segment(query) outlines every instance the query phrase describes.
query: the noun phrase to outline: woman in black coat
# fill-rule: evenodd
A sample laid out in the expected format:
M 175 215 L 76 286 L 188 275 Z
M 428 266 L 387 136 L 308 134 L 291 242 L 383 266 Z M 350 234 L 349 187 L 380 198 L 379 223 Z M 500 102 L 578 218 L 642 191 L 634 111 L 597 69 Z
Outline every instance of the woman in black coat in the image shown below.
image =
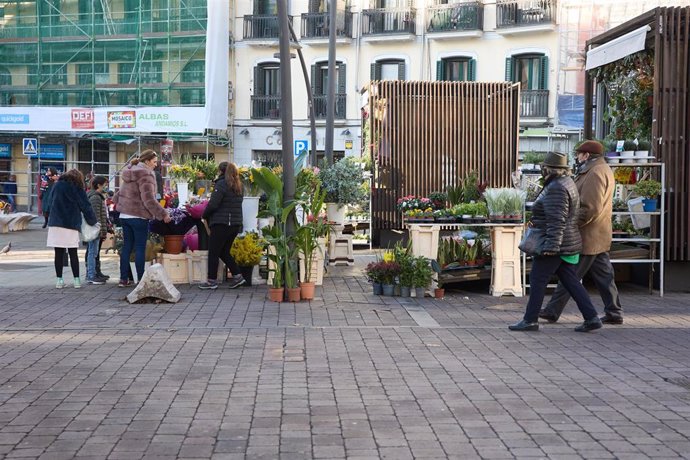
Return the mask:
M 542 305 L 549 279 L 555 274 L 575 301 L 585 321 L 574 331 L 585 332 L 601 328 L 602 324 L 587 292 L 580 282 L 576 272 L 576 267 L 582 247 L 582 242 L 577 223 L 577 218 L 579 207 L 579 195 L 574 182 L 569 175 L 569 167 L 566 155 L 558 153 L 549 153 L 542 164 L 542 175 L 544 179 L 544 188 L 533 205 L 531 222 L 533 227 L 541 237 L 536 255 L 534 255 L 530 275 L 530 293 L 523 320 L 508 327 L 512 331 L 535 331 L 539 330 L 538 315 Z
M 203 215 L 210 226 L 207 281 L 198 287 L 202 289 L 214 289 L 218 288 L 217 275 L 219 259 L 223 261 L 234 275 L 229 282 L 229 288 L 234 289 L 245 283 L 238 266 L 230 254 L 230 249 L 236 237 L 242 230 L 242 223 L 243 219 L 242 212 L 243 190 L 237 167 L 231 163 L 221 163 L 218 168 L 222 175 L 215 182 L 215 186 Z
M 47 247 L 54 247 L 55 255 L 54 261 L 57 280 L 55 288 L 62 289 L 65 284 L 62 276 L 63 272 L 63 263 L 65 251 L 69 253 L 70 264 L 74 278 L 74 288 L 81 288 L 81 283 L 79 272 L 79 265 L 77 250 L 80 244 L 80 234 L 82 218 L 90 225 L 95 225 L 98 221 L 85 192 L 84 176 L 79 170 L 73 169 L 61 176 L 51 192 L 50 200 L 51 204 L 48 225 Z

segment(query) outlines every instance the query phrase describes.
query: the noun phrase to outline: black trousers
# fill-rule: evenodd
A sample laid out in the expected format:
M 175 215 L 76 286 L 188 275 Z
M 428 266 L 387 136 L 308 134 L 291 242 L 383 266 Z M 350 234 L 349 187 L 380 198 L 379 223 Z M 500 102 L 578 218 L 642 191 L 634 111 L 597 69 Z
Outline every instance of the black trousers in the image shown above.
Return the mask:
M 597 316 L 597 313 L 586 290 L 580 282 L 580 278 L 577 277 L 575 265 L 564 262 L 558 255 L 554 256 L 542 256 L 534 257 L 532 268 L 530 274 L 530 294 L 524 317 L 524 321 L 531 322 L 538 322 L 538 315 L 542 305 L 549 279 L 555 273 L 558 277 L 560 282 L 575 300 L 582 315 L 585 320 L 590 320 Z
M 62 279 L 63 275 L 63 264 L 66 259 L 66 250 L 69 255 L 69 259 L 73 276 L 75 277 L 79 277 L 79 263 L 78 259 L 77 248 L 54 248 L 55 255 L 54 260 L 54 265 L 57 277 Z
M 604 305 L 604 311 L 607 316 L 618 318 L 622 317 L 622 309 L 618 291 L 615 281 L 614 271 L 609 256 L 609 252 L 592 255 L 581 255 L 580 260 L 576 268 L 576 275 L 580 279 L 589 274 L 593 280 L 599 292 Z M 557 318 L 559 318 L 570 298 L 570 296 L 564 286 L 559 282 L 557 287 L 550 300 L 545 307 L 545 312 L 552 314 Z
M 231 226 L 219 224 L 211 225 L 211 233 L 209 237 L 208 272 L 207 278 L 210 280 L 216 280 L 218 271 L 219 259 L 222 260 L 231 271 L 233 275 L 238 275 L 240 271 L 238 266 L 230 254 L 230 249 L 233 242 L 241 230 L 242 225 L 235 225 Z

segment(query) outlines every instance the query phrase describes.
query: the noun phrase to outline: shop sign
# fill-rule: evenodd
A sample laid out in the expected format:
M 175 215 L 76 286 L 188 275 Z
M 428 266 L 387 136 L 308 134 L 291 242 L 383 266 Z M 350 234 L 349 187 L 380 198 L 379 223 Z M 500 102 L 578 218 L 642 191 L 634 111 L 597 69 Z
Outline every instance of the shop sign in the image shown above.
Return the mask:
M 3 143 L 1 144 L 0 145 L 0 158 L 11 158 L 12 147 L 11 144 L 7 144 Z
M 39 158 L 42 160 L 65 160 L 65 146 L 61 144 L 41 144 L 39 147 Z
M 95 128 L 95 115 L 93 109 L 71 109 L 71 125 L 72 129 L 79 130 L 84 129 L 91 130 Z
M 18 113 L 20 114 L 0 114 L 0 124 L 29 124 L 29 120 L 30 118 L 28 114 L 24 114 Z
M 107 124 L 109 129 L 134 128 L 136 127 L 136 111 L 122 111 L 110 112 L 110 110 L 107 114 Z

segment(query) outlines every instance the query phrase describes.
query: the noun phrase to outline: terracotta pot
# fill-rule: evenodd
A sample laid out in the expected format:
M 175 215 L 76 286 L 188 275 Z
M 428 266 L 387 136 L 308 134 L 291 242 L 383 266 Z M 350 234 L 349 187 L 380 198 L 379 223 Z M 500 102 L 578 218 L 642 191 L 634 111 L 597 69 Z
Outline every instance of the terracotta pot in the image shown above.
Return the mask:
M 444 288 L 435 288 L 434 291 L 434 297 L 437 299 L 442 299 L 444 298 L 445 290 Z
M 295 288 L 287 288 L 287 293 L 288 301 L 291 302 L 299 302 L 301 299 L 301 289 L 302 288 L 299 287 Z
M 269 288 L 268 294 L 269 296 L 269 300 L 276 302 L 282 302 L 283 300 L 284 292 L 284 288 L 280 287 L 282 288 Z
M 300 286 L 301 290 L 301 298 L 305 300 L 312 300 L 314 299 L 315 291 L 315 283 L 313 282 L 302 282 Z
M 184 235 L 164 235 L 164 248 L 166 253 L 171 254 L 180 254 L 182 251 Z

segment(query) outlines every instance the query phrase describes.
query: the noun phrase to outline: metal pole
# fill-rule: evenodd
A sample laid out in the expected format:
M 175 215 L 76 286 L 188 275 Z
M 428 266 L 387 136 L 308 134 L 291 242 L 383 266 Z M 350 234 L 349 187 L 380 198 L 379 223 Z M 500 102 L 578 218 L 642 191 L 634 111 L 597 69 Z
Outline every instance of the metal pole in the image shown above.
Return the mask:
M 311 149 L 309 165 L 313 166 L 317 166 L 317 158 L 316 149 L 317 137 L 315 119 L 315 113 L 314 108 L 313 95 L 308 72 L 304 58 L 301 51 L 301 47 L 297 47 L 297 54 L 298 54 L 302 70 L 306 88 L 308 101 L 310 122 L 311 144 Z M 291 36 L 293 41 L 298 42 L 297 38 L 292 26 L 288 21 Z
M 333 164 L 334 121 L 335 111 L 335 83 L 336 77 L 335 73 L 336 51 L 336 28 L 337 6 L 337 0 L 330 0 L 328 9 L 329 17 L 328 25 L 329 25 L 328 77 L 327 92 L 327 107 L 325 145 L 325 149 L 326 163 L 329 165 Z
M 279 27 L 280 71 L 281 96 L 280 103 L 280 109 L 282 129 L 282 152 L 283 174 L 283 197 L 286 202 L 294 199 L 295 187 L 293 141 L 293 125 L 291 79 L 290 37 L 287 5 L 289 0 L 278 0 L 277 4 Z M 287 234 L 294 233 L 293 219 L 288 219 Z

